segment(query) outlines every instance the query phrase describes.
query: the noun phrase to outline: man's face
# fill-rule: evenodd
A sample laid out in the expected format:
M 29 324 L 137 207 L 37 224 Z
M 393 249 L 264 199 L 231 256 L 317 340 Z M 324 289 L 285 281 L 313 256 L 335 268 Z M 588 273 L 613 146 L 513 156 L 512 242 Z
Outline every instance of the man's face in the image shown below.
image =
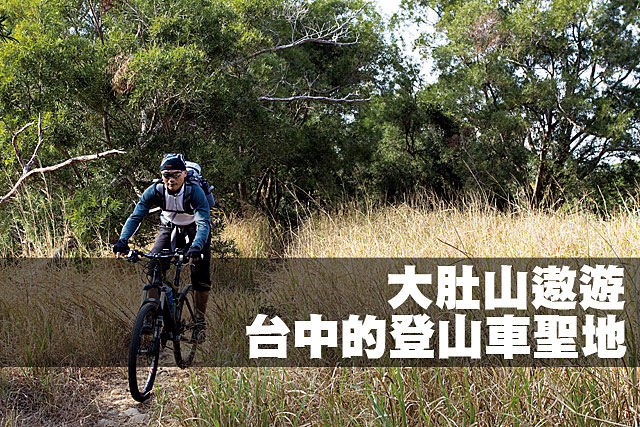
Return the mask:
M 162 178 L 165 185 L 170 191 L 175 191 L 179 190 L 183 183 L 187 174 L 187 171 L 175 170 L 162 170 Z

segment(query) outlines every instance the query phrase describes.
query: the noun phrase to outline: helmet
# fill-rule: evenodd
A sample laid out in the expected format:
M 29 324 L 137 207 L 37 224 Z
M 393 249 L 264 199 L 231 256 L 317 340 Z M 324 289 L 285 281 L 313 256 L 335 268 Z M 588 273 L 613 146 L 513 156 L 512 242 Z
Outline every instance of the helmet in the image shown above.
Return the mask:
M 201 169 L 200 165 L 194 162 L 188 161 L 186 161 L 185 164 L 186 164 L 186 168 L 189 169 L 193 170 L 197 175 L 201 175 Z

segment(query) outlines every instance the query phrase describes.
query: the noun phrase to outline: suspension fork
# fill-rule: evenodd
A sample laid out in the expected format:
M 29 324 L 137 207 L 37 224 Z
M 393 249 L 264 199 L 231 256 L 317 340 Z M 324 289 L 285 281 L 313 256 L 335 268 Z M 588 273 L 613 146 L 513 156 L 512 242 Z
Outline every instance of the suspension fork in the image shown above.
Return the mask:
M 154 265 L 152 278 L 151 283 L 146 284 L 143 288 L 142 299 L 141 306 L 148 302 L 154 303 L 160 309 L 161 315 L 164 307 L 164 302 L 163 295 L 164 291 L 161 284 L 162 278 L 162 267 L 159 261 L 156 265 Z M 158 299 L 153 298 L 149 298 L 148 293 L 150 289 L 158 289 Z

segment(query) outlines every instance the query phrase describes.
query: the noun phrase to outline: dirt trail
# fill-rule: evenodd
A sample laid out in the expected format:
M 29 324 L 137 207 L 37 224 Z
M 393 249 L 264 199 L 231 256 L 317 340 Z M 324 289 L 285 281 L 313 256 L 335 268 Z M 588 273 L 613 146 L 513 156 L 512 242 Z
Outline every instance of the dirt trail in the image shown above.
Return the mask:
M 117 379 L 110 384 L 104 384 L 104 389 L 100 390 L 95 399 L 96 415 L 98 419 L 94 420 L 98 426 L 111 427 L 126 425 L 147 425 L 150 420 L 150 409 L 153 402 L 147 402 L 140 404 L 134 401 L 128 393 L 126 376 L 120 375 Z M 162 375 L 162 371 L 159 376 L 158 380 L 164 380 L 167 375 Z
M 142 403 L 135 402 L 129 394 L 126 373 L 125 371 L 116 382 L 109 385 L 97 395 L 95 401 L 99 416 L 95 425 L 106 427 L 145 425 L 151 424 L 158 425 L 179 425 L 176 419 L 165 413 L 164 416 L 158 416 L 158 396 L 154 395 L 149 401 Z M 180 389 L 180 383 L 188 379 L 188 372 L 175 368 L 160 368 L 156 381 L 156 385 L 161 393 L 166 393 L 170 396 L 176 393 L 176 389 Z
M 156 379 L 155 388 L 159 393 L 144 403 L 135 402 L 129 394 L 126 368 L 59 368 L 35 371 L 18 368 L 1 368 L 0 373 L 0 426 L 129 426 L 158 425 L 167 426 L 182 425 L 177 418 L 171 415 L 171 402 L 176 400 L 183 389 L 182 385 L 189 379 L 190 371 L 177 368 L 160 368 Z

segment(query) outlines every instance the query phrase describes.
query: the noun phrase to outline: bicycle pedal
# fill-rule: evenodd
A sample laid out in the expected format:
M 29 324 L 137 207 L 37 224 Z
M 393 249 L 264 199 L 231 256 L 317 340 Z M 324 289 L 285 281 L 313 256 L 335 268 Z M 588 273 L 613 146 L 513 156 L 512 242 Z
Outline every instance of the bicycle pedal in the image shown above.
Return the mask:
M 206 338 L 205 327 L 204 323 L 201 323 L 194 328 L 193 331 L 191 338 L 189 340 L 190 343 L 199 344 L 201 344 L 205 342 Z
M 179 340 L 180 342 L 191 343 L 193 342 L 193 338 L 185 335 L 180 335 Z

